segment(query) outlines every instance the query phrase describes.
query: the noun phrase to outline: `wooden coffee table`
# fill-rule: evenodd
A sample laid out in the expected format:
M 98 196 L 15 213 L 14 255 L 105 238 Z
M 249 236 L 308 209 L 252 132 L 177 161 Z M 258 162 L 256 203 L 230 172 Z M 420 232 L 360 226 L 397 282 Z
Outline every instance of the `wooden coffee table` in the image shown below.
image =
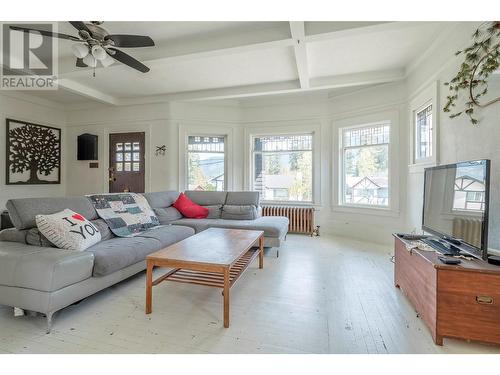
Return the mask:
M 224 327 L 229 328 L 229 303 L 230 289 L 254 259 L 259 255 L 259 268 L 263 269 L 263 254 L 264 232 L 255 230 L 224 229 L 220 228 L 211 228 L 147 256 L 146 295 L 146 314 L 150 314 L 152 310 L 152 287 L 166 280 L 222 288 L 224 305 Z M 166 274 L 153 281 L 153 270 L 154 266 L 172 268 Z M 252 248 L 258 243 L 259 249 Z

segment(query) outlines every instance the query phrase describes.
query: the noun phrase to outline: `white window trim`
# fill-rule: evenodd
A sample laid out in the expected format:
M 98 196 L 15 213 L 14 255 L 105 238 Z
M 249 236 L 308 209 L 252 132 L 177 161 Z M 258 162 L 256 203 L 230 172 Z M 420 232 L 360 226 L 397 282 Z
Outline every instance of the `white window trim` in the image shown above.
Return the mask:
M 352 117 L 333 121 L 333 137 L 332 141 L 333 147 L 332 178 L 332 211 L 337 212 L 399 217 L 399 202 L 400 198 L 399 189 L 399 110 L 391 110 L 367 115 Z M 346 128 L 366 127 L 372 125 L 382 124 L 383 123 L 388 124 L 390 128 L 389 157 L 388 165 L 389 173 L 389 202 L 388 206 L 382 206 L 355 204 L 343 202 L 343 164 L 342 131 Z
M 247 190 L 252 190 L 253 180 L 252 182 L 253 172 L 253 138 L 262 136 L 297 135 L 312 134 L 312 202 L 288 201 L 279 201 L 261 200 L 262 203 L 274 205 L 315 206 L 321 206 L 321 151 L 321 125 L 317 123 L 314 124 L 308 123 L 306 124 L 295 124 L 287 126 L 278 126 L 271 124 L 265 127 L 249 127 L 245 128 L 245 158 L 244 163 L 245 167 L 244 180 L 244 188 Z
M 416 94 L 411 100 L 409 106 L 409 122 L 410 126 L 409 137 L 409 158 L 410 162 L 409 166 L 410 172 L 422 172 L 424 168 L 437 165 L 439 160 L 438 156 L 439 148 L 439 131 L 438 127 L 439 123 L 439 102 L 438 94 L 439 82 L 435 81 Z M 430 105 L 432 105 L 432 117 L 431 121 L 432 125 L 432 153 L 431 157 L 416 159 L 416 114 Z
M 232 190 L 234 185 L 233 178 L 233 132 L 232 128 L 225 127 L 188 125 L 179 125 L 179 191 L 185 191 L 188 187 L 188 173 L 187 169 L 188 165 L 187 160 L 188 154 L 187 150 L 188 146 L 188 136 L 207 136 L 211 137 L 216 136 L 223 136 L 225 139 L 224 153 L 225 163 L 225 182 L 224 190 L 228 191 Z

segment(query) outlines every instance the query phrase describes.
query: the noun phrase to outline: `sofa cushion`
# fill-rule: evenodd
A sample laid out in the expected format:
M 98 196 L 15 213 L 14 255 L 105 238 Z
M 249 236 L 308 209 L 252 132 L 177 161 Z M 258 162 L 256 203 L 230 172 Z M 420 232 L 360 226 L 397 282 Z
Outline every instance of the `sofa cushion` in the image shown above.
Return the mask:
M 280 238 L 284 237 L 288 231 L 289 220 L 285 217 L 272 216 L 264 216 L 266 217 L 261 217 L 255 220 L 236 220 L 214 219 L 181 219 L 174 222 L 172 224 L 192 227 L 197 233 L 212 227 L 217 228 L 242 229 L 255 230 L 263 230 L 265 237 Z
M 112 232 L 104 219 L 97 219 L 95 220 L 91 220 L 91 223 L 98 229 L 101 234 L 101 241 L 105 241 L 110 239 L 116 237 Z
M 152 208 L 165 208 L 171 206 L 177 199 L 180 193 L 177 191 L 161 191 L 163 192 L 158 192 L 146 193 L 142 194 L 146 199 Z
M 258 218 L 258 211 L 256 206 L 252 205 L 227 205 L 227 204 L 223 206 L 221 217 L 222 219 L 237 220 L 254 220 Z
M 191 218 L 200 219 L 208 217 L 209 210 L 197 204 L 188 198 L 185 194 L 181 193 L 176 201 L 174 202 L 173 207 L 177 209 L 184 217 Z
M 0 232 L 0 241 L 16 242 L 25 244 L 28 230 L 19 230 L 16 228 L 9 228 L 1 231 Z
M 38 229 L 39 228 L 32 228 L 28 230 L 27 231 L 26 238 L 26 242 L 28 245 L 44 247 L 57 247 L 47 239 Z
M 44 247 L 30 246 L 23 244 L 12 242 L 2 242 L 0 248 L 0 285 L 39 290 L 40 291 L 51 292 L 84 280 L 91 277 L 94 260 L 93 255 L 85 251 L 79 252 Z
M 186 226 L 191 228 L 194 229 L 196 233 L 198 233 L 205 230 L 209 228 L 212 223 L 216 220 L 221 220 L 219 219 L 200 219 L 182 218 L 184 219 L 177 220 L 172 222 L 172 225 L 178 226 L 176 225 Z
M 204 206 L 221 205 L 225 204 L 227 192 L 213 191 L 203 191 L 190 190 L 185 191 L 185 195 L 194 202 L 200 205 Z
M 209 205 L 205 206 L 202 206 L 208 209 L 208 214 L 207 218 L 210 219 L 217 219 L 221 218 L 222 212 L 222 205 Z
M 66 197 L 64 198 L 32 198 L 12 199 L 6 202 L 6 207 L 9 212 L 10 218 L 17 229 L 28 229 L 36 227 L 35 216 L 41 214 L 51 214 L 59 212 L 65 209 L 70 209 L 79 213 L 87 219 L 92 220 L 97 219 L 97 213 L 89 199 L 85 197 Z
M 159 241 L 162 247 L 165 247 L 189 237 L 195 234 L 195 230 L 193 228 L 185 226 L 178 226 L 169 225 L 156 228 L 142 233 L 137 237 L 151 238 L 155 239 Z
M 227 192 L 227 196 L 226 198 L 225 205 L 250 205 L 259 206 L 260 196 L 259 192 L 247 191 L 242 191 L 238 192 Z
M 144 260 L 147 255 L 162 248 L 163 247 L 157 239 L 137 236 L 128 238 L 118 237 L 105 241 L 102 241 L 84 251 L 94 255 L 94 259 L 93 276 L 103 276 L 107 275 L 131 265 Z
M 59 248 L 68 250 L 81 251 L 101 241 L 101 235 L 98 229 L 88 220 L 80 214 L 68 209 L 66 209 L 60 212 L 48 215 L 36 215 L 36 223 L 39 230 L 47 239 Z
M 174 207 L 170 206 L 172 207 L 160 208 L 155 208 L 153 209 L 155 213 L 158 218 L 161 225 L 167 225 L 171 223 L 172 221 L 177 220 L 183 217 L 181 213 Z

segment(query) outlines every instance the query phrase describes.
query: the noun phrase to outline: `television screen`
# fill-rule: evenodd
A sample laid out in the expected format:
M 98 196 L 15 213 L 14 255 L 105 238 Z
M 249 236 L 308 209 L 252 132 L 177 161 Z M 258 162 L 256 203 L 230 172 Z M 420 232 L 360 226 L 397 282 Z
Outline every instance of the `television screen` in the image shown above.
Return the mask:
M 446 165 L 425 169 L 424 198 L 422 226 L 423 230 L 441 238 L 459 239 L 463 246 L 459 246 L 460 249 L 481 258 L 486 259 L 487 249 L 487 239 L 489 192 L 489 174 L 490 164 L 489 160 L 472 161 Z

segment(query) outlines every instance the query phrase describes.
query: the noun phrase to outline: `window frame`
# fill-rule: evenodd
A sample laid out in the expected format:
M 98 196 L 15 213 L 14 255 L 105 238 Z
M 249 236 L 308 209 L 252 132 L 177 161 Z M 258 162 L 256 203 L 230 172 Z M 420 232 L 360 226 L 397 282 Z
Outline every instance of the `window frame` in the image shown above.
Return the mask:
M 212 134 L 187 133 L 186 132 L 185 152 L 184 150 L 185 158 L 185 181 L 184 181 L 186 189 L 190 188 L 189 187 L 189 165 L 188 161 L 190 152 L 197 152 L 195 151 L 189 151 L 189 137 L 195 137 L 206 138 L 204 137 L 213 138 L 222 138 L 224 141 L 224 186 L 222 191 L 228 191 L 227 184 L 227 176 L 228 170 L 227 165 L 228 161 L 227 156 L 227 144 L 228 138 L 226 134 Z
M 188 156 L 187 152 L 188 142 L 188 136 L 195 136 L 220 137 L 224 136 L 225 140 L 225 144 L 224 151 L 225 155 L 224 162 L 225 166 L 224 170 L 225 176 L 224 191 L 231 191 L 234 185 L 233 176 L 233 127 L 216 125 L 213 126 L 201 125 L 197 123 L 186 123 L 188 124 L 179 123 L 178 160 L 178 180 L 177 182 L 179 191 L 183 191 L 188 190 Z
M 439 124 L 438 81 L 436 81 L 417 92 L 410 101 L 409 106 L 410 125 L 409 138 L 409 155 L 410 165 L 409 163 L 410 172 L 416 169 L 423 170 L 423 168 L 437 165 L 439 158 L 438 159 L 439 145 L 439 133 L 438 126 Z M 429 106 L 432 106 L 431 126 L 432 130 L 431 137 L 432 141 L 431 150 L 431 156 L 423 158 L 417 158 L 417 128 L 416 114 Z
M 332 146 L 330 175 L 331 181 L 331 204 L 330 208 L 333 213 L 346 214 L 367 215 L 371 215 L 383 217 L 400 217 L 400 178 L 402 178 L 401 163 L 404 158 L 401 154 L 400 145 L 400 118 L 402 110 L 399 106 L 391 106 L 386 109 L 372 112 L 360 111 L 354 113 L 348 117 L 342 117 L 332 120 L 332 130 L 331 140 Z M 389 196 L 389 206 L 351 205 L 343 205 L 340 199 L 343 192 L 342 188 L 343 160 L 341 152 L 341 134 L 342 128 L 352 127 L 357 126 L 362 127 L 381 123 L 386 123 L 390 125 L 389 160 L 389 182 L 391 193 Z
M 279 206 L 281 205 L 308 206 L 321 207 L 321 165 L 321 122 L 316 122 L 310 123 L 295 122 L 285 126 L 281 123 L 275 123 L 271 122 L 264 125 L 260 124 L 246 127 L 244 130 L 245 143 L 244 178 L 244 188 L 253 192 L 253 172 L 254 168 L 253 147 L 254 138 L 268 136 L 278 136 L 301 135 L 309 134 L 312 135 L 312 201 L 308 202 L 294 201 L 281 201 L 261 200 L 261 203 Z
M 264 151 L 255 151 L 254 149 L 255 139 L 263 137 L 275 137 L 298 136 L 311 136 L 311 157 L 312 161 L 311 170 L 311 201 L 280 200 L 266 200 L 261 198 L 261 202 L 273 204 L 313 204 L 314 200 L 314 133 L 310 132 L 301 132 L 303 133 L 285 134 L 281 133 L 273 134 L 252 134 L 250 142 L 251 142 L 251 151 L 250 182 L 250 187 L 251 191 L 255 191 L 254 188 L 254 182 L 255 178 L 254 174 L 255 170 L 255 154 L 258 153 L 264 154 Z M 291 151 L 278 151 L 275 153 L 285 153 Z M 301 150 L 304 151 L 309 151 L 307 150 Z
M 391 198 L 393 190 L 391 178 L 392 167 L 391 152 L 391 148 L 392 128 L 390 119 L 375 122 L 364 124 L 339 127 L 339 169 L 338 167 L 339 175 L 339 191 L 338 200 L 339 206 L 382 210 L 388 210 L 391 206 Z M 385 126 L 386 124 L 389 128 L 389 142 L 381 145 L 387 145 L 388 153 L 388 199 L 387 197 L 388 204 L 386 205 L 363 204 L 359 203 L 350 203 L 345 201 L 345 162 L 344 157 L 346 149 L 369 147 L 375 147 L 378 145 L 365 145 L 344 147 L 343 136 L 344 130 L 353 129 L 360 129 L 378 126 Z

